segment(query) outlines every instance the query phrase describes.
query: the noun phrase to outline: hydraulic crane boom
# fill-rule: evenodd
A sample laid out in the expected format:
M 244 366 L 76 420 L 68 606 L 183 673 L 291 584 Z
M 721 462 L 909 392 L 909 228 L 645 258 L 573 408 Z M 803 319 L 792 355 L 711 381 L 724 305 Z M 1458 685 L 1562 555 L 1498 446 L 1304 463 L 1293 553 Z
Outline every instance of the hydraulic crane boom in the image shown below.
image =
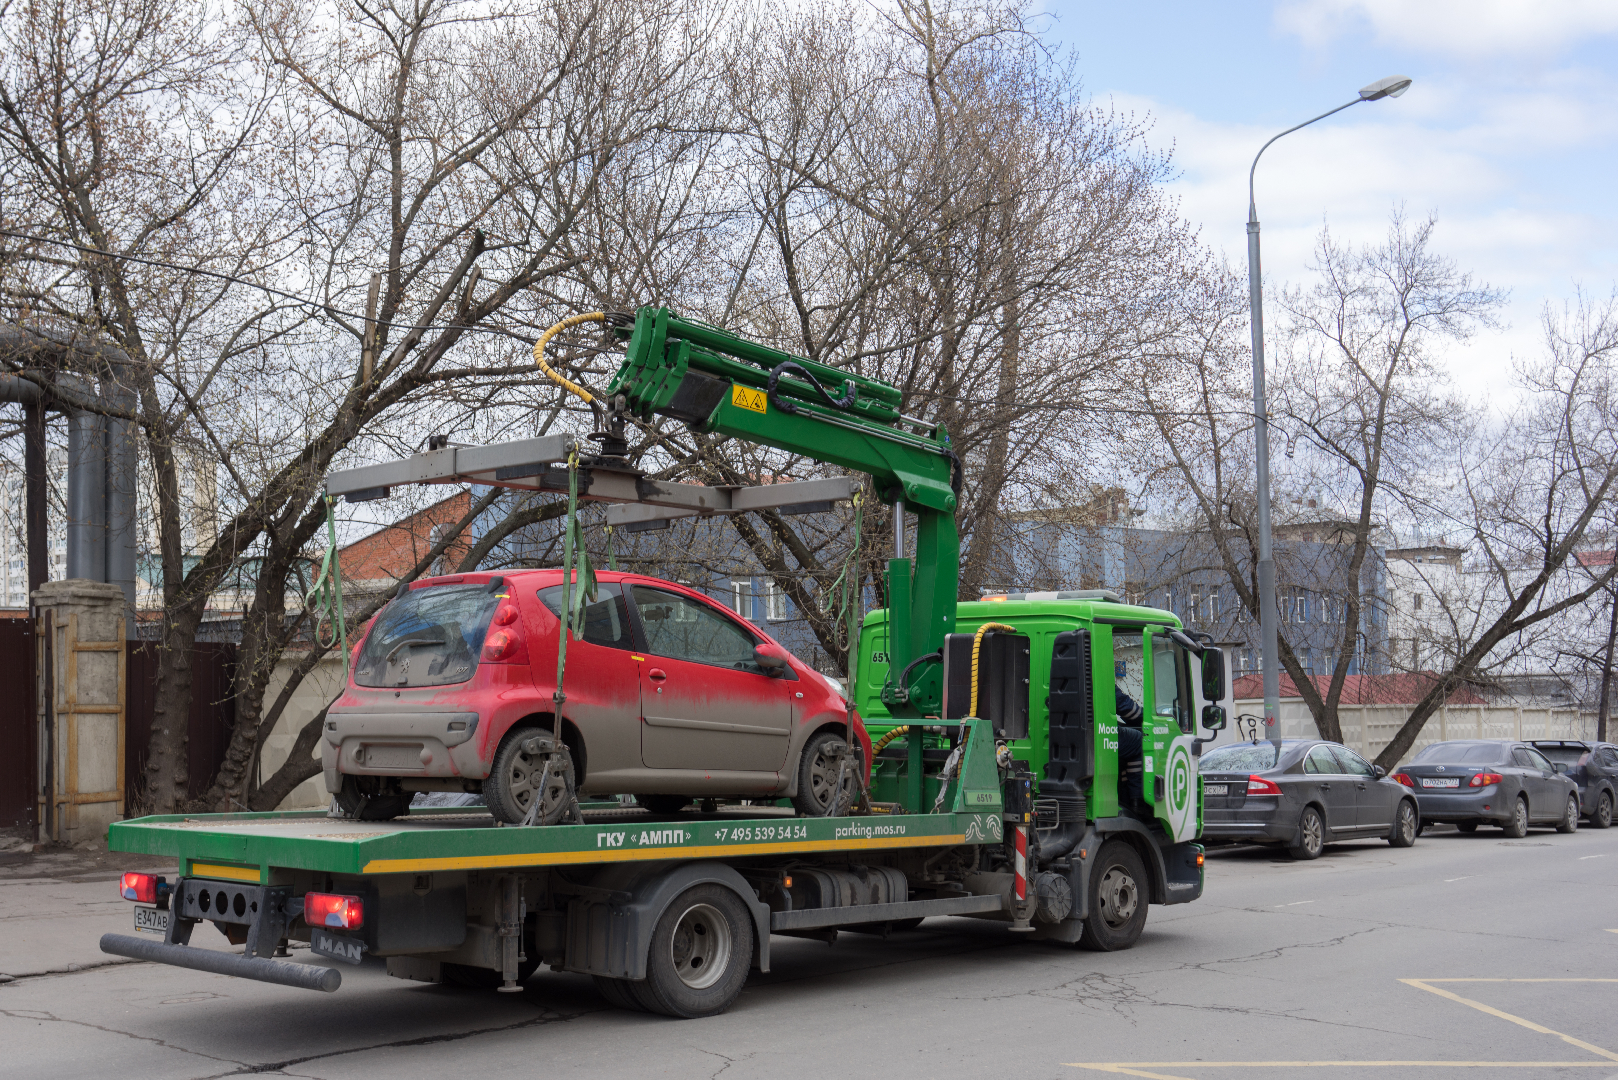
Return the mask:
M 913 663 L 942 648 L 945 635 L 955 630 L 959 542 L 954 516 L 961 478 L 959 460 L 943 427 L 900 414 L 901 392 L 895 387 L 751 342 L 709 325 L 676 316 L 666 308 L 645 307 L 638 312 L 632 325 L 614 328 L 628 343 L 627 356 L 607 389 L 608 411 L 650 419 L 654 414 L 682 419 L 696 431 L 745 439 L 871 475 L 877 496 L 892 507 L 895 537 L 885 582 L 890 613 L 890 679 L 882 698 L 896 718 L 938 715 L 942 697 L 941 665 Z M 906 553 L 905 514 L 917 517 L 914 556 Z

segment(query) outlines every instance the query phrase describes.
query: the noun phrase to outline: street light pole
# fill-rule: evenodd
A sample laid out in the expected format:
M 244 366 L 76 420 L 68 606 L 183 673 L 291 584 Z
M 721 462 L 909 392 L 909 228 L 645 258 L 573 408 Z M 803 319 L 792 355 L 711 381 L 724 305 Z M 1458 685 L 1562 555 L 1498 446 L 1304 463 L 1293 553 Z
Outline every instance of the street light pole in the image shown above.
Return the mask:
M 1249 213 L 1247 224 L 1256 455 L 1256 472 L 1259 549 L 1257 584 L 1261 626 L 1261 665 L 1264 700 L 1264 723 L 1279 759 L 1282 735 L 1278 719 L 1279 695 L 1278 612 L 1272 547 L 1268 440 L 1268 421 L 1263 343 L 1262 284 L 1260 257 L 1260 225 L 1255 211 L 1254 180 L 1258 160 L 1269 146 L 1282 137 L 1363 101 L 1373 101 L 1402 95 L 1413 82 L 1409 77 L 1394 76 L 1379 80 L 1360 90 L 1356 99 L 1277 134 L 1265 143 L 1253 160 L 1249 177 Z

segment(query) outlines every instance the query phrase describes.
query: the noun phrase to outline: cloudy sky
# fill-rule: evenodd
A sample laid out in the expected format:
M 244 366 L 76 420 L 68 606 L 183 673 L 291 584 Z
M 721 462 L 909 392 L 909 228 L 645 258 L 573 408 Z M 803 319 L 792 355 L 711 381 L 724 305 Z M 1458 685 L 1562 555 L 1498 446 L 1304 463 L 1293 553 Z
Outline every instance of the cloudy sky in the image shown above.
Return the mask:
M 1107 0 L 1047 0 L 1048 36 L 1077 52 L 1087 88 L 1097 102 L 1154 118 L 1153 143 L 1174 149 L 1182 209 L 1212 247 L 1245 270 L 1246 171 L 1253 155 L 1269 136 L 1353 98 L 1358 88 L 1386 75 L 1406 74 L 1416 81 L 1404 97 L 1356 106 L 1282 140 L 1265 153 L 1256 182 L 1269 287 L 1305 277 L 1311 244 L 1324 220 L 1342 238 L 1373 242 L 1386 232 L 1389 211 L 1402 203 L 1410 216 L 1438 215 L 1437 248 L 1484 281 L 1510 291 L 1503 331 L 1483 334 L 1447 358 L 1458 387 L 1499 407 L 1507 399 L 1512 358 L 1538 351 L 1540 312 L 1570 299 L 1577 289 L 1605 298 L 1618 283 L 1618 3 L 1613 0 L 1154 0 L 1130 4 Z

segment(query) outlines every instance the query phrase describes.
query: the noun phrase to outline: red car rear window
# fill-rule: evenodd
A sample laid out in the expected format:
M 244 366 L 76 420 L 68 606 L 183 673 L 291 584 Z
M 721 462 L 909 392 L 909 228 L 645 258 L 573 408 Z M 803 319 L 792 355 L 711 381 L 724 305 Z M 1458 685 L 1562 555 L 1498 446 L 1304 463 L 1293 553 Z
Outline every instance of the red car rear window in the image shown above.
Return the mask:
M 413 590 L 393 602 L 379 615 L 365 643 L 354 674 L 357 685 L 374 687 L 395 686 L 413 687 L 451 684 L 468 680 L 474 672 L 487 628 L 500 597 L 490 593 L 487 584 L 431 586 Z

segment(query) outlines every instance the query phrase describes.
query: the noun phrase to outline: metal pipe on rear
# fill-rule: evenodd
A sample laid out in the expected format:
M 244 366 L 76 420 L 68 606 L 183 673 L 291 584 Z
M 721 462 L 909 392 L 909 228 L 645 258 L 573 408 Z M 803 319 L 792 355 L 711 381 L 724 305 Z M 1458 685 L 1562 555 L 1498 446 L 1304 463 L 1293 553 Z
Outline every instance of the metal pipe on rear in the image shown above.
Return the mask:
M 335 969 L 221 952 L 188 945 L 177 945 L 111 933 L 101 936 L 100 947 L 104 953 L 195 970 L 326 992 L 335 992 L 341 986 L 341 973 Z

